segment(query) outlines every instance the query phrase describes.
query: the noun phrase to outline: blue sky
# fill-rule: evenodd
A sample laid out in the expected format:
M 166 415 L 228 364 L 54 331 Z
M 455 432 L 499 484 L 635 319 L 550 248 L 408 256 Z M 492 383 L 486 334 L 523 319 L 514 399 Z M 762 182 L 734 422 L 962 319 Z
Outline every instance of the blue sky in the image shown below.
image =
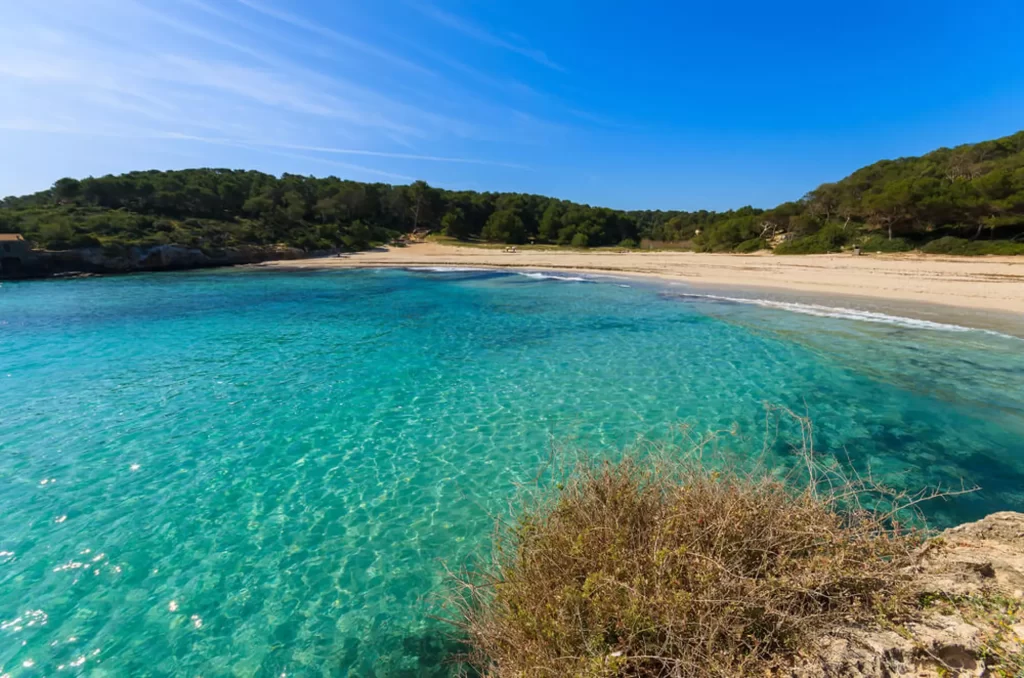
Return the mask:
M 420 0 L 0 0 L 0 195 L 19 194 L 45 189 L 56 179 L 153 168 L 230 167 L 400 183 L 421 179 L 446 188 L 532 192 L 616 208 L 707 209 L 776 205 L 873 161 L 1009 134 L 1024 127 L 1024 4 L 1021 0 L 808 2 L 675 2 Z

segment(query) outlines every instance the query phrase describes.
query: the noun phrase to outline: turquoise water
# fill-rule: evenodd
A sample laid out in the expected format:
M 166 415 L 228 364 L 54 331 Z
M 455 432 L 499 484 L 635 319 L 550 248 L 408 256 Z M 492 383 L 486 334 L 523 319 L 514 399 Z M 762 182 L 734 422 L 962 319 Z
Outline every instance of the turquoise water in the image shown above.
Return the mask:
M 486 545 L 491 519 L 547 458 L 552 441 L 599 451 L 662 435 L 681 421 L 709 430 L 734 429 L 728 445 L 751 454 L 762 449 L 765 401 L 805 411 L 814 419 L 818 445 L 900 487 L 980 484 L 982 492 L 927 507 L 938 526 L 1005 509 L 1024 509 L 1024 342 L 1015 338 L 802 305 L 782 308 L 697 296 L 693 290 L 600 277 L 597 282 L 494 272 L 377 270 L 309 273 L 217 272 L 2 284 L 0 300 L 0 676 L 443 676 L 444 635 L 430 617 L 444 562 L 457 565 Z M 779 464 L 789 463 L 782 444 L 772 449 Z

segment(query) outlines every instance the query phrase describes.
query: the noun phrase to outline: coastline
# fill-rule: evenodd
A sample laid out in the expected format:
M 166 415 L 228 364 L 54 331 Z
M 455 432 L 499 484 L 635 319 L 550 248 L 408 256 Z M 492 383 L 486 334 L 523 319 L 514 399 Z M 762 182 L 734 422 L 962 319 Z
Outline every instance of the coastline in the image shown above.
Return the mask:
M 535 269 L 636 277 L 688 284 L 711 290 L 727 290 L 743 293 L 766 292 L 785 300 L 809 303 L 854 304 L 873 310 L 896 310 L 929 320 L 970 318 L 970 325 L 1024 335 L 1024 257 L 954 257 L 907 254 L 853 256 L 848 254 L 788 256 L 690 253 L 686 252 L 583 252 L 571 250 L 524 250 L 514 254 L 498 250 L 417 242 L 402 248 L 386 248 L 336 257 L 270 261 L 253 265 L 258 268 L 301 269 L 335 269 L 397 267 L 468 267 L 498 269 Z

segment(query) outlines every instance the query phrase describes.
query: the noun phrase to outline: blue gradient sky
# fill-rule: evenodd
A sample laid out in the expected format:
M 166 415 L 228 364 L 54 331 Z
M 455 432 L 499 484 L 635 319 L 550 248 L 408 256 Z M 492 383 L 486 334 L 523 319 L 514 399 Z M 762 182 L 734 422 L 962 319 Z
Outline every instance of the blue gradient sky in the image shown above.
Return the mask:
M 43 190 L 59 177 L 204 166 L 246 168 L 399 183 L 421 178 L 445 188 L 533 192 L 617 208 L 724 209 L 748 204 L 772 206 L 874 161 L 1007 134 L 1024 128 L 1024 4 L 1021 0 L 809 2 L 620 3 L 608 1 L 326 0 L 0 0 L 0 196 Z

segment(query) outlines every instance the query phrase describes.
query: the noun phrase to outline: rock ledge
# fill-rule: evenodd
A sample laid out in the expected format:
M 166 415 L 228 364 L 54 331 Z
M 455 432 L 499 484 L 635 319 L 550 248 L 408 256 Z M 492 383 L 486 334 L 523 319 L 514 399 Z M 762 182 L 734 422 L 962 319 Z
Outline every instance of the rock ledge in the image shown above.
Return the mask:
M 945 678 L 951 676 L 1008 677 L 1024 676 L 1024 513 L 1003 512 L 947 530 L 920 547 L 909 570 L 912 586 L 924 604 L 916 619 L 888 628 L 849 628 L 823 638 L 813 656 L 804 657 L 791 674 L 793 678 L 914 676 L 922 678 Z

